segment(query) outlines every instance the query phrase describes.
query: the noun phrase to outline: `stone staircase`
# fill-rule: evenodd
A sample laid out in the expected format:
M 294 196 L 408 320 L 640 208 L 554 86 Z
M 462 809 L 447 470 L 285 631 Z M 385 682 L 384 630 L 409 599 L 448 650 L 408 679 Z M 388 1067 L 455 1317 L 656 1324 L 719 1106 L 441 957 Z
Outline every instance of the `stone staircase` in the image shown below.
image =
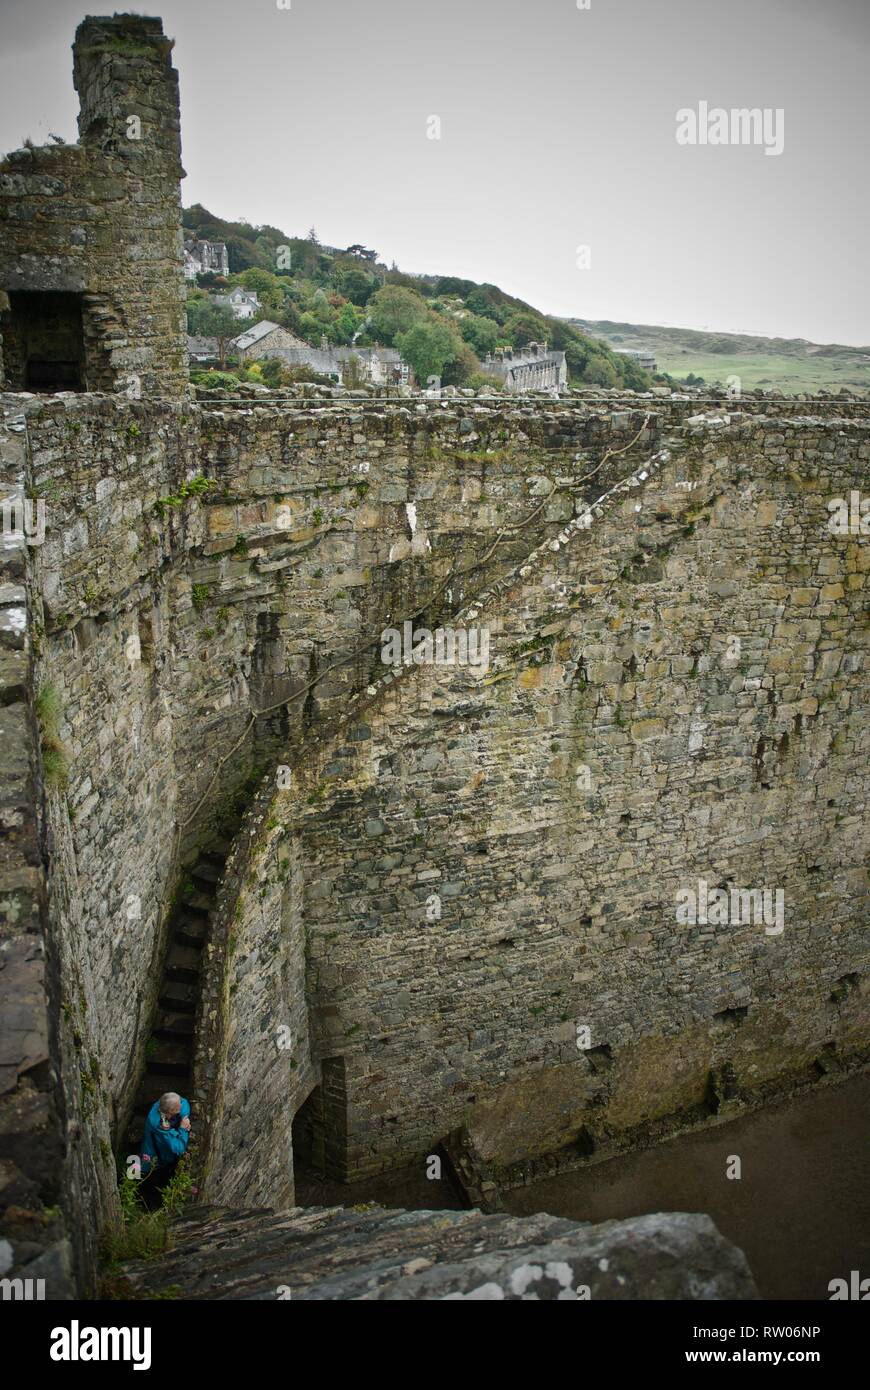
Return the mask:
M 215 840 L 200 855 L 186 876 L 181 896 L 173 914 L 156 1015 L 146 1050 L 145 1067 L 127 1132 L 125 1154 L 138 1152 L 145 1118 L 151 1106 L 166 1091 L 173 1090 L 189 1097 L 192 1083 L 195 1020 L 199 995 L 202 953 L 209 936 L 210 922 L 218 887 L 230 848 L 229 840 Z
M 541 1214 L 525 1217 L 467 1211 L 408 1211 L 369 1207 L 327 1207 L 236 1211 L 197 1205 L 170 1226 L 168 1250 L 161 1256 L 121 1267 L 113 1296 L 139 1299 L 176 1297 L 185 1300 L 397 1301 L 454 1299 L 548 1301 L 667 1299 L 693 1300 L 754 1299 L 758 1296 L 744 1254 L 720 1235 L 710 1218 L 702 1214 L 664 1213 L 590 1225 Z

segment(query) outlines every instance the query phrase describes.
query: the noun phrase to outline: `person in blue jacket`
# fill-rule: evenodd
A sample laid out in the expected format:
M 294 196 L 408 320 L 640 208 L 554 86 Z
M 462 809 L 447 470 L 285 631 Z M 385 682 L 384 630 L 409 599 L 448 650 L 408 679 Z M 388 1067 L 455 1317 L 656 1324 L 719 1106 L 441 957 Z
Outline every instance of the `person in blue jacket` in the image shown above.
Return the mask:
M 143 1182 L 158 1193 L 168 1183 L 175 1171 L 179 1159 L 186 1152 L 190 1137 L 190 1105 L 187 1099 L 174 1092 L 167 1092 L 152 1105 L 146 1120 L 141 1147 L 142 1172 Z

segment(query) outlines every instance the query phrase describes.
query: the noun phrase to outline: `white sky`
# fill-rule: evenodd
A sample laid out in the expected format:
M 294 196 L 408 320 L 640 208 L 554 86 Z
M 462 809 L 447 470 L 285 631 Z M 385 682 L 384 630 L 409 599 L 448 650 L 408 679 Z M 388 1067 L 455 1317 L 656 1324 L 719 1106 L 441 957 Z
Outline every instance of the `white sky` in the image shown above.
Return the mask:
M 870 344 L 867 143 L 870 108 L 870 0 L 593 0 L 587 12 L 571 0 L 296 0 L 285 11 L 273 0 L 157 0 L 146 12 L 162 14 L 181 79 L 185 205 L 199 201 L 219 215 L 275 225 L 300 236 L 313 224 L 323 242 L 343 246 L 359 240 L 402 268 L 488 280 L 550 313 Z M 85 0 L 0 0 L 0 150 L 18 147 L 26 134 L 42 144 L 50 130 L 74 140 L 77 103 L 72 87 L 70 46 Z M 675 142 L 676 111 L 705 101 L 711 106 L 784 108 L 784 153 L 770 158 L 758 146 L 681 147 Z M 591 270 L 577 269 L 576 247 L 591 247 Z M 441 141 L 425 138 L 430 115 L 441 118 Z

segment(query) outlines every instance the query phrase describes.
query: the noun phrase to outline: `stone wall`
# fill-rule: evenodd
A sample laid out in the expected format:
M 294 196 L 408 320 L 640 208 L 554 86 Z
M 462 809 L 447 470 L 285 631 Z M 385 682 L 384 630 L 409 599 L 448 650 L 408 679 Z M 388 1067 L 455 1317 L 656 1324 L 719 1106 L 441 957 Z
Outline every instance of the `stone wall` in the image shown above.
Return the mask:
M 237 844 L 229 863 L 218 906 L 219 915 L 207 953 L 207 973 L 216 990 L 204 989 L 197 1024 L 201 1060 L 192 1100 L 208 1118 L 208 1146 L 200 1149 L 200 1181 L 214 1201 L 292 1206 L 295 1200 L 292 1129 L 293 1118 L 321 1076 L 312 1065 L 306 992 L 305 943 L 302 914 L 303 872 L 297 846 L 267 826 L 254 854 L 247 855 L 244 840 Z
M 368 697 L 364 715 L 351 704 L 338 736 L 304 751 L 290 791 L 264 791 L 246 833 L 295 840 L 302 864 L 313 1062 L 342 1058 L 347 1094 L 346 1174 L 361 1175 L 425 1154 L 442 1134 L 465 1123 L 484 1158 L 505 1168 L 566 1145 L 577 1155 L 633 1142 L 811 1082 L 867 1056 L 866 621 L 867 539 L 831 533 L 827 503 L 866 482 L 870 437 L 867 425 L 743 418 L 671 430 L 667 451 L 606 502 L 590 530 L 577 518 L 464 616 L 493 633 L 489 672 L 416 666 Z M 701 880 L 713 888 L 783 891 L 785 925 L 679 923 L 677 894 Z M 237 1100 L 227 1072 L 218 1124 L 228 1124 Z M 229 1007 L 237 1047 L 245 1022 Z M 229 963 L 229 999 L 242 962 Z M 431 894 L 438 894 L 440 918 L 429 918 Z
M 347 1176 L 405 1160 L 463 1121 L 490 1160 L 502 1163 L 567 1142 L 604 1144 L 660 1122 L 640 1111 L 649 1090 L 660 1097 L 665 1121 L 839 1065 L 864 1045 L 861 970 L 851 935 L 864 888 L 854 847 L 863 781 L 851 726 L 865 630 L 846 619 L 862 598 L 864 547 L 808 530 L 822 497 L 859 485 L 866 468 L 865 424 L 719 415 L 687 423 L 689 404 L 625 398 L 620 407 L 456 399 L 409 404 L 350 398 L 153 406 L 114 397 L 9 395 L 0 402 L 16 421 L 32 493 L 46 504 L 46 539 L 25 551 L 33 648 L 28 703 L 48 691 L 64 766 L 44 784 L 44 879 L 57 988 L 47 1016 L 61 1030 L 52 1059 L 75 1135 L 86 1262 L 111 1200 L 111 1157 L 143 1063 L 173 897 L 185 864 L 266 775 L 223 887 L 200 1006 L 195 1101 L 210 1126 L 202 1150 L 218 1199 L 290 1200 L 293 1116 L 316 1084 L 330 1090 L 333 1165 Z M 678 872 L 749 882 L 748 871 L 780 875 L 802 917 L 781 945 L 787 965 L 764 986 L 766 958 L 753 931 L 718 965 L 718 936 L 682 948 L 664 916 Z M 444 624 L 493 584 L 510 586 L 488 602 L 495 635 L 488 684 L 413 668 L 386 682 L 379 653 L 384 626 Z M 591 501 L 664 447 L 673 455 L 666 492 L 655 504 L 649 478 L 640 515 L 611 497 L 604 526 L 544 555 L 544 580 L 509 579 L 531 551 L 553 545 Z M 747 639 L 742 664 L 724 673 L 720 635 L 736 629 Z M 749 524 L 744 497 L 782 506 L 782 523 Z M 595 1041 L 588 1064 L 572 1041 L 577 1020 L 588 1015 Z M 272 807 L 276 764 L 293 765 L 293 791 Z M 419 919 L 435 884 L 443 900 L 440 922 Z M 590 766 L 593 798 L 574 793 L 578 762 Z M 848 861 L 828 891 L 829 858 L 838 845 Z M 792 629 L 791 603 L 824 628 Z M 775 1020 L 778 1046 L 767 1054 L 755 1040 Z M 700 837 L 691 859 L 681 847 L 689 826 Z M 726 851 L 728 824 L 747 840 Z M 843 874 L 858 897 L 850 918 Z M 514 1122 L 528 1093 L 528 1125 Z M 552 647 L 565 603 L 568 626 Z M 759 588 L 758 609 L 740 606 Z
M 45 506 L 46 539 L 29 553 L 38 637 L 34 687 L 51 691 L 65 768 L 48 799 L 52 874 L 75 969 L 92 981 L 84 991 L 99 1052 L 100 1100 L 117 1135 L 135 1089 L 159 983 L 169 912 L 183 865 L 221 825 L 241 788 L 287 744 L 301 746 L 323 724 L 340 718 L 349 692 L 364 688 L 378 666 L 379 632 L 392 615 L 422 606 L 436 616 L 453 611 L 469 588 L 500 572 L 539 538 L 554 533 L 571 509 L 561 492 L 551 500 L 535 461 L 544 458 L 552 476 L 578 476 L 600 465 L 607 448 L 646 447 L 656 428 L 638 410 L 615 422 L 584 410 L 559 423 L 503 406 L 368 412 L 341 405 L 223 411 L 89 396 L 9 396 L 30 454 L 31 488 Z M 449 584 L 454 569 L 475 567 L 473 574 Z
M 55 839 L 46 811 L 59 770 L 58 713 L 52 689 L 37 682 L 34 665 L 42 630 L 38 567 L 41 528 L 38 511 L 23 510 L 32 489 L 26 422 L 21 412 L 9 403 L 0 421 L 0 495 L 19 504 L 5 511 L 0 586 L 0 720 L 4 751 L 0 806 L 0 1277 L 44 1280 L 44 1297 L 58 1300 L 93 1291 L 97 1241 L 102 1224 L 116 1208 L 115 1179 L 107 1112 L 102 1098 L 100 1063 L 101 1049 L 88 944 L 71 925 L 66 910 L 67 885 L 58 869 L 69 853 L 63 832 Z

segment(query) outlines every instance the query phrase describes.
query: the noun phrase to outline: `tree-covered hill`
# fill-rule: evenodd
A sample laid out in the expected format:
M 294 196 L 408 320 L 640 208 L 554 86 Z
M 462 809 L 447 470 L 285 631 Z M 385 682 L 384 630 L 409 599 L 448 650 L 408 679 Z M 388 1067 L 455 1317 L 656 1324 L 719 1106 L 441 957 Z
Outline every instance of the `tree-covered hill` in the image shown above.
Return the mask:
M 619 357 L 608 346 L 565 321 L 541 314 L 532 306 L 494 286 L 453 277 L 406 274 L 379 261 L 376 252 L 358 244 L 342 249 L 320 245 L 313 228 L 306 238 L 292 237 L 277 228 L 224 220 L 197 204 L 182 212 L 186 232 L 199 238 L 226 242 L 229 257 L 230 279 L 202 275 L 188 305 L 191 332 L 208 332 L 204 290 L 236 284 L 257 292 L 262 306 L 260 317 L 276 321 L 315 347 L 321 343 L 396 346 L 422 381 L 435 374 L 446 384 L 481 384 L 485 356 L 499 345 L 521 348 L 530 342 L 546 340 L 552 348 L 565 350 L 570 382 L 645 389 L 651 378 L 630 359 Z

